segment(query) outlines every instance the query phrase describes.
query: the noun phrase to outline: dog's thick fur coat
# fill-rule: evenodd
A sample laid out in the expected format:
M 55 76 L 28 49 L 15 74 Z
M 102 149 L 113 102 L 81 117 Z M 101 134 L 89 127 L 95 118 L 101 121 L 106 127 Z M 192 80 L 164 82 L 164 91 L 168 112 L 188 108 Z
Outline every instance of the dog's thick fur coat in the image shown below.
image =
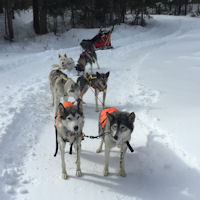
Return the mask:
M 67 174 L 64 155 L 65 155 L 65 148 L 66 142 L 70 142 L 70 145 L 74 144 L 75 150 L 77 154 L 77 158 L 76 163 L 77 166 L 76 171 L 76 176 L 81 176 L 80 159 L 81 145 L 82 135 L 82 131 L 84 124 L 84 116 L 82 110 L 82 106 L 80 102 L 75 106 L 71 106 L 64 108 L 64 106 L 60 103 L 58 107 L 59 118 L 56 121 L 56 130 L 57 132 L 56 137 L 56 141 L 60 150 L 61 154 L 62 177 L 63 179 L 67 179 Z
M 93 63 L 96 63 L 99 70 L 100 68 L 100 67 L 97 60 L 97 56 L 95 51 L 91 48 L 92 49 L 88 49 L 81 53 L 79 58 L 78 63 L 76 67 L 77 70 L 79 71 L 83 71 L 84 74 L 85 72 L 85 68 L 87 64 L 90 64 L 91 68 L 91 73 L 93 73 Z
M 60 65 L 56 64 L 51 65 L 52 68 L 56 68 L 60 70 L 68 70 L 70 71 L 75 68 L 75 63 L 73 59 L 72 58 L 68 58 L 66 54 L 63 55 L 63 56 L 59 54 L 58 56 L 59 60 L 59 64 Z
M 96 108 L 96 112 L 100 111 L 99 110 L 98 105 L 98 96 L 99 92 L 103 92 L 103 108 L 105 107 L 105 103 L 107 88 L 107 83 L 109 75 L 109 72 L 105 73 L 100 73 L 96 72 L 98 73 L 91 75 L 87 74 L 79 77 L 77 80 L 77 84 L 79 85 L 81 92 L 81 97 L 79 98 L 82 98 L 85 93 L 86 93 L 89 87 L 91 87 L 95 89 L 95 96 Z
M 55 106 L 55 116 L 57 113 L 58 106 L 61 98 L 62 96 L 65 102 L 69 100 L 68 99 L 69 97 L 73 97 L 76 101 L 80 96 L 80 89 L 79 87 L 72 79 L 68 78 L 66 74 L 59 70 L 52 70 L 49 75 L 49 84 L 52 95 L 52 105 Z
M 99 135 L 100 135 L 105 132 L 105 136 L 101 138 L 101 142 L 99 147 L 96 152 L 98 153 L 102 151 L 102 147 L 104 142 L 105 144 L 105 162 L 103 174 L 105 176 L 107 176 L 109 171 L 109 159 L 111 147 L 112 148 L 116 146 L 121 149 L 120 150 L 120 169 L 117 175 L 120 176 L 126 176 L 124 164 L 124 160 L 125 154 L 127 150 L 127 141 L 129 142 L 131 138 L 131 134 L 134 128 L 133 124 L 135 120 L 135 116 L 134 112 L 130 113 L 126 112 L 116 111 L 112 113 L 106 113 L 107 117 L 107 120 L 105 125 L 102 129 L 102 123 L 101 125 L 99 121 Z

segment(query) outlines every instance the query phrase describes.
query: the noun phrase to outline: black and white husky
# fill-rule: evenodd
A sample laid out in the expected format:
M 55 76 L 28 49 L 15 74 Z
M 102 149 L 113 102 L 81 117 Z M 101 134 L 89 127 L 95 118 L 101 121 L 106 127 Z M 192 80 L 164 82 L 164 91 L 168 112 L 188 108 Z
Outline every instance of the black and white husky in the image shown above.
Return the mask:
M 52 106 L 56 107 L 55 108 L 55 116 L 57 113 L 58 106 L 60 102 L 60 99 L 63 98 L 65 102 L 67 102 L 69 97 L 73 97 L 76 101 L 79 98 L 81 93 L 78 84 L 74 82 L 74 81 L 61 71 L 59 70 L 52 70 L 49 75 L 49 84 L 52 95 Z
M 66 142 L 69 142 L 71 146 L 74 145 L 76 153 L 77 153 L 76 168 L 76 176 L 80 176 L 82 175 L 80 165 L 80 155 L 81 149 L 82 131 L 84 124 L 84 115 L 83 115 L 81 103 L 78 103 L 77 106 L 69 106 L 65 108 L 61 102 L 58 107 L 58 112 L 59 116 L 57 116 L 55 124 L 56 130 L 56 151 L 54 156 L 56 156 L 58 148 L 59 147 L 61 154 L 62 179 L 66 179 L 67 178 L 67 174 L 64 155 L 65 155 L 65 148 Z
M 96 74 L 91 74 L 89 75 L 88 73 L 79 77 L 77 80 L 77 84 L 79 85 L 81 91 L 81 95 L 80 98 L 84 97 L 83 96 L 87 91 L 89 87 L 91 87 L 95 89 L 95 96 L 96 108 L 96 112 L 100 111 L 99 110 L 98 105 L 98 96 L 99 92 L 103 92 L 103 108 L 105 107 L 105 103 L 107 88 L 107 83 L 109 75 L 109 72 L 105 73 L 100 73 L 96 72 Z
M 105 108 L 104 110 L 102 110 L 100 114 L 99 129 L 99 136 L 103 133 L 106 135 L 101 138 L 101 142 L 99 147 L 96 152 L 98 153 L 102 151 L 102 146 L 104 141 L 105 145 L 105 162 L 103 174 L 105 176 L 107 176 L 109 171 L 108 169 L 109 167 L 109 162 L 110 152 L 111 148 L 116 147 L 120 148 L 120 169 L 118 173 L 116 174 L 119 176 L 126 176 L 124 164 L 124 159 L 126 151 L 128 146 L 130 147 L 129 142 L 131 138 L 131 134 L 134 128 L 135 115 L 134 112 L 130 113 L 126 112 L 122 112 L 117 110 L 109 114 Z M 104 115 L 106 116 L 105 119 L 102 119 L 102 112 L 105 111 Z
M 100 67 L 97 60 L 97 56 L 95 51 L 93 50 L 95 49 L 90 48 L 92 49 L 87 49 L 81 53 L 77 64 L 76 67 L 75 67 L 78 72 L 82 72 L 85 73 L 85 68 L 87 64 L 90 64 L 91 68 L 91 73 L 93 73 L 93 63 L 96 63 L 99 70 L 100 68 Z

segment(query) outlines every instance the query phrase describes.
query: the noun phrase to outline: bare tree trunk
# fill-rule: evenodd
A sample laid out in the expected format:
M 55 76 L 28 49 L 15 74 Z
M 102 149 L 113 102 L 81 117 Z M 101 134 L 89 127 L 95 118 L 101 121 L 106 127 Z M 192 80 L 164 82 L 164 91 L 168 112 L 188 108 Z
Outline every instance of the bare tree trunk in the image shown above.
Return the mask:
M 40 19 L 40 34 L 46 34 L 47 32 L 47 13 L 46 0 L 43 0 L 42 3 L 42 7 L 41 5 L 39 14 L 41 15 L 39 15 Z
M 12 20 L 13 18 L 12 6 L 12 2 L 10 0 L 6 0 L 8 1 L 5 1 L 5 36 L 4 38 L 11 41 L 14 39 L 14 35 L 13 24 Z
M 40 32 L 39 17 L 39 4 L 38 0 L 32 0 L 33 10 L 33 24 L 35 32 L 35 33 L 39 34 Z
M 47 32 L 47 15 L 46 0 L 33 0 L 33 22 L 35 33 L 40 34 L 46 34 Z
M 55 15 L 53 18 L 54 21 L 53 26 L 53 31 L 56 36 L 57 32 L 57 17 Z
M 187 10 L 188 4 L 188 0 L 185 0 L 185 10 L 184 14 L 187 15 Z
M 73 29 L 75 27 L 74 16 L 74 9 L 72 4 L 71 9 L 71 25 Z
M 143 26 L 145 25 L 144 14 L 144 0 L 142 0 L 141 13 L 141 20 L 140 25 Z

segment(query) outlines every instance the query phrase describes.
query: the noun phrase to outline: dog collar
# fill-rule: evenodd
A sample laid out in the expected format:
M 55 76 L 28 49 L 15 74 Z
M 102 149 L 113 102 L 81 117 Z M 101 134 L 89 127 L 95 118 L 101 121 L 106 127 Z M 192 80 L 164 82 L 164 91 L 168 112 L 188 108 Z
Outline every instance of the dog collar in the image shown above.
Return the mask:
M 63 80 L 67 81 L 69 79 L 64 77 L 63 76 Z
M 72 136 L 70 137 L 75 136 L 75 133 L 73 132 L 71 132 L 69 136 Z

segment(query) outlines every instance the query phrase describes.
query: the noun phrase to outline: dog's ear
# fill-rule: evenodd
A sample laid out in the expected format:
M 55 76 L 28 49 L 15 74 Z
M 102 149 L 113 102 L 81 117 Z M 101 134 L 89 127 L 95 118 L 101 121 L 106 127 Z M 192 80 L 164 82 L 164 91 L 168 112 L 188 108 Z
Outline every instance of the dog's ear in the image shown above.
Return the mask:
M 114 116 L 110 113 L 107 112 L 106 114 L 108 119 L 109 119 L 110 123 L 113 119 L 114 121 Z
M 100 74 L 100 73 L 96 72 L 97 79 L 98 77 L 99 79 L 101 75 Z
M 67 57 L 66 53 L 65 52 L 64 57 Z
M 136 117 L 134 112 L 133 112 L 129 114 L 128 119 L 129 121 L 133 123 L 135 121 L 135 117 Z
M 58 57 L 60 58 L 61 56 L 59 53 Z
M 78 111 L 82 113 L 83 112 L 82 99 L 78 98 L 77 103 L 77 105 Z
M 65 110 L 65 109 L 62 103 L 60 103 L 58 107 L 58 111 L 60 116 L 60 118 L 64 118 Z
M 110 72 L 107 72 L 106 75 L 107 79 L 109 76 Z

